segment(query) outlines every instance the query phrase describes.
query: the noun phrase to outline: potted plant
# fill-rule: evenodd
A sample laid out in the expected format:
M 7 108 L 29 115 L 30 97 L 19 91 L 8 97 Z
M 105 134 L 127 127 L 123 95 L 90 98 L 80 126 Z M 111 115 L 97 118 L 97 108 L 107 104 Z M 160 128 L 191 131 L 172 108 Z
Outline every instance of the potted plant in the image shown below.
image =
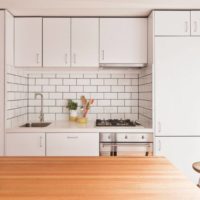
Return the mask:
M 69 119 L 71 121 L 75 121 L 77 118 L 77 112 L 78 104 L 72 100 L 70 99 L 69 101 L 68 99 L 68 103 L 66 107 L 68 108 L 70 112 Z

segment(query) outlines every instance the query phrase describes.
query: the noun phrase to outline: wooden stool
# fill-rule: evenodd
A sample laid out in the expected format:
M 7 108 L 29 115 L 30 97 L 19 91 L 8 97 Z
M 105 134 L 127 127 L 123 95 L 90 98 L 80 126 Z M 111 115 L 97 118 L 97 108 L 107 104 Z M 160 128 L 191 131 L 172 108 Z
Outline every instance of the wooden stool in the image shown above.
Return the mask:
M 200 162 L 197 162 L 193 163 L 192 168 L 193 166 L 193 168 L 196 172 L 200 173 Z M 200 180 L 199 178 L 199 182 L 197 186 L 200 188 Z

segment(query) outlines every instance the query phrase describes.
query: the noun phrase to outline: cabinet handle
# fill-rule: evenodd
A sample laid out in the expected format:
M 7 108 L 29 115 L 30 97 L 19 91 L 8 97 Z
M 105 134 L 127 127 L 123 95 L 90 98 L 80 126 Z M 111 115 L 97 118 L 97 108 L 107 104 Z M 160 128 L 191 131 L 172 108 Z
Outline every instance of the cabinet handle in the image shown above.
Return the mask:
M 161 131 L 162 126 L 161 128 L 161 122 L 158 122 L 158 131 L 160 134 Z
M 75 65 L 76 63 L 76 54 L 73 54 L 73 61 Z
M 159 140 L 158 150 L 161 151 L 161 141 Z
M 65 54 L 65 62 L 66 66 L 68 62 L 68 56 L 69 55 Z
M 36 55 L 36 61 L 38 65 L 40 62 L 39 58 L 40 54 L 38 52 Z
M 189 22 L 185 21 L 185 31 L 187 34 L 188 30 L 188 23 Z
M 76 136 L 67 136 L 67 139 L 78 139 L 80 137 Z
M 40 138 L 40 147 L 44 146 L 43 145 L 42 140 L 43 139 L 41 135 Z
M 194 21 L 194 32 L 197 32 L 197 21 Z
M 103 49 L 101 53 L 102 57 L 102 60 L 104 60 L 104 51 Z

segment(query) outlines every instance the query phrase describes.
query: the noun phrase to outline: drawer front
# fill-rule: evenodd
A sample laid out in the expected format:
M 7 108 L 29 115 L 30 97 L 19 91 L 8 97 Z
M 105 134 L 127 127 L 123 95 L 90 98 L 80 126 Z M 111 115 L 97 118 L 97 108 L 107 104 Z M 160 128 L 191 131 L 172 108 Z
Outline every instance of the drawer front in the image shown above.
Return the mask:
M 99 156 L 99 134 L 97 133 L 47 133 L 47 142 L 46 140 L 47 149 L 46 147 L 47 156 Z

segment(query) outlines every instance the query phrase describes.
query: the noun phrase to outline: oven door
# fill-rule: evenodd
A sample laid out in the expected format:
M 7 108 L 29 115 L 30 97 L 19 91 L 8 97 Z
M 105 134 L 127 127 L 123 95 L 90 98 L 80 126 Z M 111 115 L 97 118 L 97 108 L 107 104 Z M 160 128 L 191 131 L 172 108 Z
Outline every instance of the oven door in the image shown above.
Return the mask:
M 152 156 L 153 152 L 153 148 L 152 143 L 139 143 L 133 142 L 135 143 L 100 143 L 100 155 L 103 156 Z

